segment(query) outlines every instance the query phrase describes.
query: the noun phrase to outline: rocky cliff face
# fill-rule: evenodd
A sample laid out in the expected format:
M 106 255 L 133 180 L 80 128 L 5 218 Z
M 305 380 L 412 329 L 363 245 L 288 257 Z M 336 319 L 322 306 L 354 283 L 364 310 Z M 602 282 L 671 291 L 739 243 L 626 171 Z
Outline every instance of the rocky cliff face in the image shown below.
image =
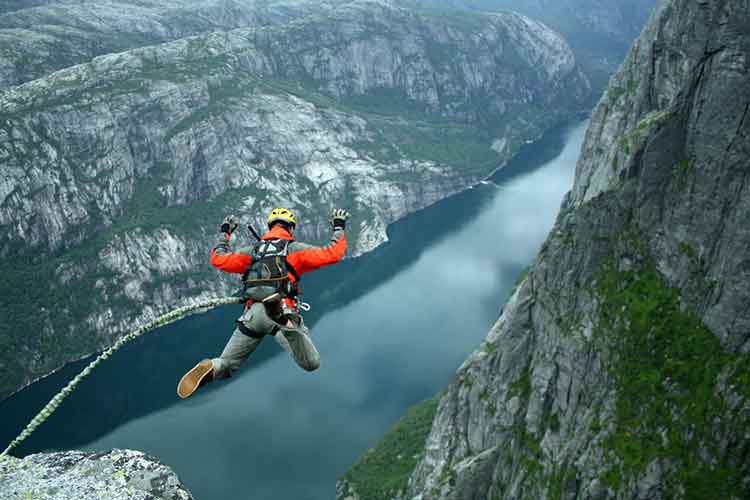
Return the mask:
M 87 454 L 77 451 L 30 455 L 22 459 L 7 457 L 0 458 L 0 496 L 6 500 L 73 500 L 95 498 L 110 500 L 191 500 L 192 496 L 182 485 L 173 471 L 156 460 L 141 453 L 128 450 L 113 450 L 105 453 Z
M 431 431 L 406 472 L 396 469 L 401 456 L 396 445 L 385 468 L 375 469 L 367 460 L 384 450 L 371 451 L 339 484 L 339 498 L 481 499 L 488 498 L 747 498 L 750 494 L 750 291 L 749 170 L 750 160 L 750 6 L 737 0 L 698 3 L 685 0 L 663 0 L 594 113 L 578 165 L 575 184 L 562 207 L 557 223 L 529 272 L 513 294 L 483 345 L 459 368 L 456 379 L 426 418 L 432 420 Z M 393 473 L 402 479 L 396 482 L 372 478 Z M 412 424 L 411 429 L 424 428 L 424 418 Z
M 137 321 L 203 296 L 226 293 L 234 282 L 208 269 L 205 258 L 224 213 L 250 214 L 257 227 L 262 226 L 261 214 L 276 205 L 292 205 L 302 220 L 300 239 L 320 239 L 327 233 L 325 215 L 334 204 L 348 207 L 356 216 L 348 237 L 354 256 L 384 242 L 386 224 L 475 183 L 510 158 L 519 145 L 579 110 L 591 91 L 565 41 L 542 24 L 512 13 L 448 16 L 420 13 L 379 2 L 354 2 L 333 11 L 326 10 L 282 24 L 214 32 L 98 57 L 0 92 L 0 228 L 3 282 L 0 304 L 5 320 L 0 328 L 1 397 L 68 361 L 102 347 Z M 45 8 L 63 9 L 79 3 L 56 3 Z

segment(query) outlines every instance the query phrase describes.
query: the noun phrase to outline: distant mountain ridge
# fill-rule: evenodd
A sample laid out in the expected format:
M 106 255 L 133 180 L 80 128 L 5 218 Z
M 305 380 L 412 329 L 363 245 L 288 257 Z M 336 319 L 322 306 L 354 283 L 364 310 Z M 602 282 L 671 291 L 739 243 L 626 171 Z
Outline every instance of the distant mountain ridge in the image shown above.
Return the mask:
M 136 2 L 127 0 L 67 2 L 21 2 L 13 11 L 3 12 L 0 8 L 0 89 L 16 85 L 45 76 L 57 70 L 89 61 L 97 56 L 170 41 L 214 31 L 224 31 L 242 27 L 278 24 L 324 9 L 330 9 L 333 4 L 322 2 L 316 7 L 311 3 L 272 2 L 221 0 L 145 0 Z

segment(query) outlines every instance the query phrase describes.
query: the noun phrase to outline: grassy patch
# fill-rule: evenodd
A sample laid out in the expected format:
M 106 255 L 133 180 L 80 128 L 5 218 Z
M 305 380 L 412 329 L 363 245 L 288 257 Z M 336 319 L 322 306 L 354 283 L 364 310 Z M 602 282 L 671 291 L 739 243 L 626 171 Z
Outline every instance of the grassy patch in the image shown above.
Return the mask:
M 612 86 L 607 90 L 610 103 L 617 103 L 623 95 L 627 93 L 626 89 L 616 86 Z
M 615 153 L 612 159 L 612 165 L 611 163 L 612 170 L 615 174 L 619 169 L 620 165 L 619 158 L 617 153 Z
M 528 265 L 523 268 L 516 277 L 514 285 L 514 289 L 518 287 L 528 275 L 532 266 Z
M 509 297 L 512 297 L 529 274 L 531 267 L 531 265 L 523 267 L 516 277 L 513 287 L 510 293 L 509 292 Z
M 370 134 L 351 144 L 354 149 L 384 164 L 390 164 L 405 160 L 427 161 L 449 166 L 466 174 L 484 177 L 492 172 L 501 161 L 500 155 L 490 148 L 494 137 L 492 130 L 487 128 L 440 118 L 430 112 L 421 104 L 410 99 L 402 92 L 391 89 L 374 89 L 365 95 L 355 95 L 336 100 L 318 90 L 320 82 L 305 80 L 294 82 L 277 80 L 264 80 L 261 84 L 265 89 L 273 92 L 290 94 L 312 103 L 321 108 L 330 108 L 349 114 L 361 116 L 367 120 Z M 408 171 L 401 174 L 404 182 L 424 179 L 421 174 L 411 175 Z
M 666 286 L 657 272 L 651 267 L 647 266 L 639 270 L 620 272 L 609 269 L 600 276 L 597 290 L 603 302 L 599 327 L 607 343 L 615 348 L 617 359 L 612 368 L 618 389 L 614 431 L 604 440 L 604 445 L 619 457 L 622 465 L 613 467 L 603 479 L 615 488 L 625 479 L 638 477 L 654 459 L 668 458 L 677 464 L 676 479 L 687 488 L 689 498 L 728 498 L 732 495 L 740 495 L 740 472 L 738 457 L 725 456 L 719 451 L 712 425 L 715 419 L 722 419 L 725 425 L 744 429 L 748 423 L 739 416 L 726 414 L 727 405 L 717 391 L 719 374 L 729 366 L 737 363 L 738 356 L 723 350 L 718 339 L 692 314 L 682 310 L 678 291 Z M 700 450 L 714 457 L 714 465 L 702 460 Z
M 357 144 L 357 148 L 371 155 L 377 160 L 384 163 L 390 163 L 403 159 L 428 161 L 450 166 L 468 175 L 486 176 L 494 170 L 500 161 L 499 155 L 490 148 L 491 141 L 488 135 L 469 125 L 436 121 L 415 121 L 392 118 L 372 117 L 368 119 L 374 133 L 371 138 L 360 140 Z
M 630 156 L 631 152 L 631 141 L 630 143 L 631 138 L 627 135 L 622 135 L 618 142 L 617 150 L 623 153 L 626 158 Z
M 517 396 L 523 400 L 527 400 L 531 392 L 531 374 L 528 367 L 522 372 L 521 376 L 517 380 L 510 384 L 508 392 L 508 399 L 512 398 Z
M 493 354 L 497 351 L 497 347 L 494 343 L 485 341 L 486 342 L 483 342 L 481 346 L 482 350 L 488 354 Z
M 248 78 L 237 78 L 235 77 L 208 84 L 209 101 L 206 105 L 196 109 L 189 115 L 181 120 L 165 134 L 164 143 L 168 142 L 175 136 L 195 126 L 201 122 L 220 115 L 229 110 L 236 100 L 252 93 L 258 84 L 256 80 Z
M 413 407 L 389 430 L 377 446 L 367 451 L 355 465 L 344 474 L 343 479 L 352 484 L 361 498 L 369 500 L 390 499 L 406 487 L 409 477 L 423 453 L 426 439 L 431 429 L 439 400 L 439 395 Z
M 678 167 L 684 171 L 688 171 L 691 169 L 691 165 L 689 161 L 690 160 L 685 159 L 678 161 Z
M 683 254 L 687 255 L 690 259 L 695 260 L 699 258 L 699 253 L 688 244 L 683 242 L 679 244 L 679 249 Z
M 563 494 L 565 490 L 565 485 L 570 481 L 574 482 L 576 479 L 577 473 L 575 468 L 568 466 L 562 466 L 548 477 L 549 482 L 548 497 L 551 500 L 556 500 L 564 498 Z

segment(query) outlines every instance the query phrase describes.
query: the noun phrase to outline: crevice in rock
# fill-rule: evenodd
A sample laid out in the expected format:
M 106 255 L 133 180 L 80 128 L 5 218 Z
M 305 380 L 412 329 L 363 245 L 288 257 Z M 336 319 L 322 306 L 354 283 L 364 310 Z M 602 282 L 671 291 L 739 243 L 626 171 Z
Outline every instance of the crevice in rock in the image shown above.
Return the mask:
M 746 103 L 744 111 L 742 116 L 735 131 L 732 139 L 729 143 L 726 149 L 726 152 L 729 153 L 734 146 L 735 143 L 739 137 L 741 133 L 743 127 L 750 111 L 750 102 Z

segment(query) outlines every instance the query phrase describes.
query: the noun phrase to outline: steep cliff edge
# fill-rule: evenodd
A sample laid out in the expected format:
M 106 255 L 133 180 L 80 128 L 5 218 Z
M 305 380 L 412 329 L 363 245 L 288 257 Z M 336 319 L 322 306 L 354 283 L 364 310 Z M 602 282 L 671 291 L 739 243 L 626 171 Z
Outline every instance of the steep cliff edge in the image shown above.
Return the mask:
M 520 144 L 581 109 L 591 90 L 565 40 L 542 24 L 513 13 L 438 17 L 379 2 L 361 1 L 277 26 L 245 28 L 206 34 L 104 56 L 0 92 L 0 249 L 2 274 L 0 344 L 0 398 L 69 361 L 108 345 L 137 321 L 200 298 L 229 291 L 234 282 L 207 268 L 206 255 L 224 213 L 249 214 L 260 228 L 262 213 L 279 204 L 291 204 L 301 217 L 299 238 L 313 240 L 326 236 L 326 214 L 333 205 L 347 206 L 357 217 L 347 237 L 354 256 L 384 242 L 386 224 L 477 182 L 512 156 Z
M 748 498 L 750 491 L 750 239 L 747 221 L 750 214 L 750 6 L 742 1 L 695 2 L 684 0 L 663 0 L 594 112 L 578 166 L 575 185 L 566 199 L 553 230 L 525 279 L 520 283 L 483 345 L 465 363 L 433 412 L 429 401 L 417 422 L 398 431 L 417 437 L 426 417 L 433 425 L 422 448 L 412 446 L 406 472 L 396 468 L 403 460 L 398 446 L 374 449 L 338 483 L 339 498 L 481 499 L 498 498 Z M 389 455 L 369 466 L 367 457 Z M 401 480 L 387 481 L 395 473 Z

